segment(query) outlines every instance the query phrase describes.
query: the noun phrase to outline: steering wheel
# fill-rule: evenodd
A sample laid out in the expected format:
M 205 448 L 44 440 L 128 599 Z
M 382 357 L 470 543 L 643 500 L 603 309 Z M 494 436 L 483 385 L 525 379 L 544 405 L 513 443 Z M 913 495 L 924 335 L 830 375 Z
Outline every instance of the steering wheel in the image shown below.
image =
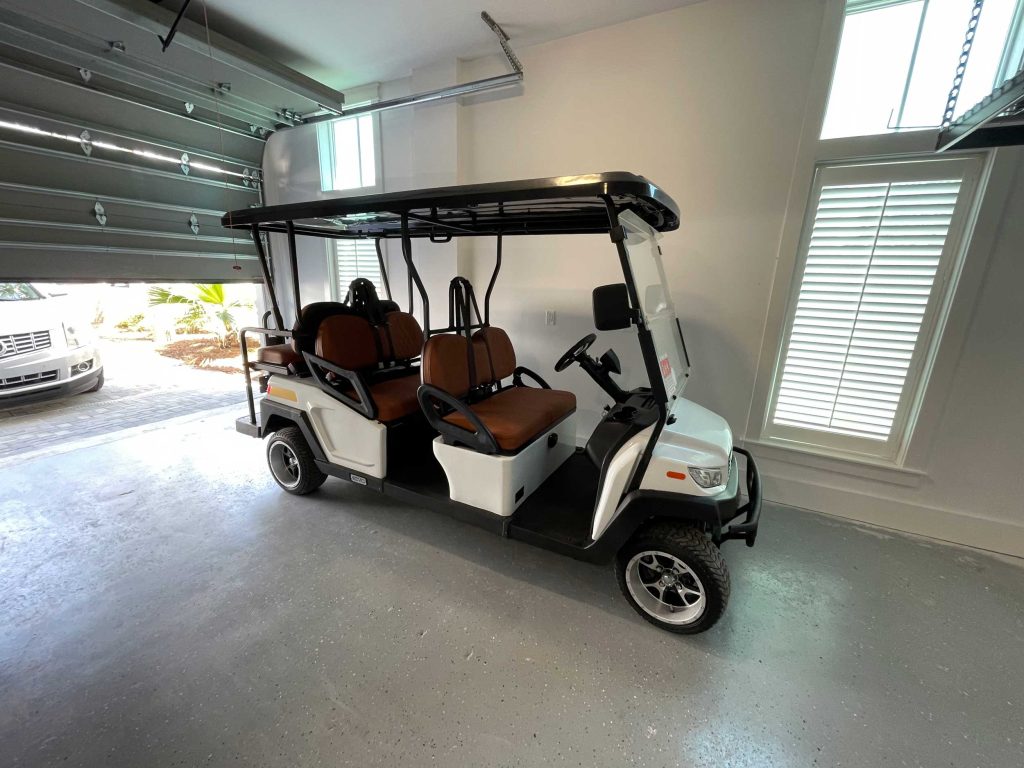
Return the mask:
M 554 367 L 555 372 L 562 372 L 585 354 L 596 340 L 596 334 L 590 333 L 581 339 L 559 358 Z

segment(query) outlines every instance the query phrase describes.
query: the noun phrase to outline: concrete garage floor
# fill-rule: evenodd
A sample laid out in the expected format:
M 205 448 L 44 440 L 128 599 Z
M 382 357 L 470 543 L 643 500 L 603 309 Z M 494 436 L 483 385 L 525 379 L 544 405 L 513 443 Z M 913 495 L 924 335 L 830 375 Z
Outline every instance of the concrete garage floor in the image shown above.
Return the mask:
M 0 763 L 13 766 L 332 765 L 529 766 L 1021 766 L 1024 758 L 1024 569 L 984 554 L 873 531 L 795 509 L 767 508 L 757 548 L 727 544 L 734 598 L 724 620 L 710 632 L 692 639 L 664 634 L 637 618 L 617 592 L 612 572 L 510 541 L 334 480 L 313 496 L 298 500 L 277 490 L 266 472 L 259 442 L 236 435 L 225 414 L 59 455 L 41 457 L 0 470 Z

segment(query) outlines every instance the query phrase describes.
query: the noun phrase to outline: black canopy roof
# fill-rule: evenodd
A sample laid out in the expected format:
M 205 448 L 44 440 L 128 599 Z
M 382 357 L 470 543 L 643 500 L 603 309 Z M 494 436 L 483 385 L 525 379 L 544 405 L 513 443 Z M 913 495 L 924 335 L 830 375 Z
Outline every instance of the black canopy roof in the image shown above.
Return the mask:
M 401 237 L 403 216 L 408 220 L 409 236 L 444 240 L 457 236 L 595 233 L 607 232 L 610 227 L 606 201 L 610 200 L 618 211 L 631 210 L 659 231 L 675 230 L 679 224 L 678 206 L 666 193 L 645 178 L 628 172 L 602 173 L 438 188 L 341 198 L 238 210 L 225 214 L 222 220 L 224 227 L 284 232 L 291 221 L 297 234 L 337 238 Z

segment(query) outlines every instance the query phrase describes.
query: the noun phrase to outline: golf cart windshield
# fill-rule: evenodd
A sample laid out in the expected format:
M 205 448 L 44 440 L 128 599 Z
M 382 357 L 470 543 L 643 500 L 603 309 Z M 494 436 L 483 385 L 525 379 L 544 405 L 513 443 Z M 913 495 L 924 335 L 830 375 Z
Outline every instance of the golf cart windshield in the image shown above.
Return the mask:
M 689 373 L 690 366 L 681 330 L 671 298 L 661 259 L 661 249 L 657 242 L 662 236 L 632 212 L 627 211 L 619 215 L 619 223 L 624 228 L 626 236 L 625 244 L 630 268 L 635 285 L 641 316 L 651 335 L 660 373 L 669 399 L 681 396 Z

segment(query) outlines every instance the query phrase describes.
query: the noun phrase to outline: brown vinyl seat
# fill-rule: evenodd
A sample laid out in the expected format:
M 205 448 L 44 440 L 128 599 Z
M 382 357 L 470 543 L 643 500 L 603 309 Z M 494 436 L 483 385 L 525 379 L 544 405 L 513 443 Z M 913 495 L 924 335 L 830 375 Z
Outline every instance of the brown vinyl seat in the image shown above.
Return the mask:
M 389 422 L 406 417 L 418 411 L 417 391 L 420 384 L 419 376 L 414 373 L 409 375 L 383 380 L 370 384 L 369 391 L 377 407 L 377 419 L 382 422 Z
M 416 394 L 419 384 L 418 370 L 413 369 L 404 375 L 396 376 L 380 368 L 382 341 L 377 330 L 363 317 L 350 314 L 337 314 L 324 319 L 319 323 L 315 351 L 318 356 L 340 368 L 362 374 L 376 409 L 376 419 L 387 423 L 416 413 L 419 407 Z M 359 399 L 350 386 L 340 390 L 348 396 Z M 406 313 L 396 312 L 391 314 L 403 315 Z
M 529 387 L 513 386 L 498 391 L 479 401 L 465 405 L 492 435 L 499 449 L 504 452 L 515 452 L 542 435 L 552 426 L 575 410 L 576 398 L 572 392 Z M 422 371 L 424 383 L 435 387 L 456 398 L 465 398 L 471 388 L 466 338 L 459 335 L 445 334 L 432 337 L 423 348 Z M 515 354 L 507 335 L 500 329 L 489 327 L 477 332 L 472 339 L 476 383 L 491 386 L 512 375 L 515 368 Z M 444 422 L 473 433 L 475 428 L 466 415 L 456 410 L 442 417 Z
M 512 387 L 501 391 L 480 402 L 469 405 L 470 409 L 490 431 L 503 451 L 514 452 L 541 435 L 576 408 L 576 398 L 572 392 L 526 387 Z M 445 421 L 471 431 L 473 427 L 465 416 L 456 411 L 444 417 Z
M 290 343 L 279 344 L 260 347 L 256 353 L 256 362 L 287 367 L 290 365 L 297 365 L 302 363 L 302 357 L 293 347 Z

